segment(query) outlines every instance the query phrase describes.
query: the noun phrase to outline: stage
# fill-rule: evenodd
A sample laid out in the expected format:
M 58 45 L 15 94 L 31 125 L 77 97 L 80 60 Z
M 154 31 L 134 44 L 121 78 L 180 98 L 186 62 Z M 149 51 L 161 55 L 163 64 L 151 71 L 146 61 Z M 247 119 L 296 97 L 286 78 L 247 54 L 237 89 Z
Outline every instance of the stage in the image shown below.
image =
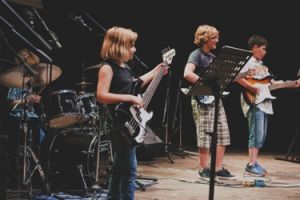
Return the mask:
M 275 200 L 281 200 L 286 199 L 293 200 L 300 199 L 300 183 L 299 164 L 275 159 L 285 155 L 270 153 L 263 153 L 260 157 L 260 162 L 268 171 L 267 176 L 263 178 L 255 177 L 242 177 L 247 160 L 247 156 L 246 152 L 236 151 L 229 150 L 225 157 L 225 166 L 229 171 L 237 177 L 231 180 L 226 180 L 216 179 L 214 199 L 231 200 L 239 199 L 248 200 L 270 199 Z M 207 180 L 200 179 L 198 172 L 198 156 L 192 154 L 182 157 L 170 153 L 171 158 L 175 162 L 172 164 L 167 156 L 155 157 L 153 161 L 147 162 L 139 162 L 138 172 L 139 177 L 156 178 L 158 181 L 153 181 L 151 185 L 146 185 L 144 192 L 137 186 L 136 200 L 198 200 L 209 199 L 209 184 Z M 67 192 L 61 193 L 58 192 L 51 195 L 37 195 L 35 199 L 49 199 L 53 200 L 60 199 L 94 199 L 91 192 L 89 197 L 82 195 L 71 195 Z M 24 199 L 22 196 L 17 198 L 17 191 L 8 190 L 8 199 Z M 249 186 L 244 186 L 254 180 L 261 182 L 260 187 Z M 105 199 L 105 191 L 101 194 L 97 193 L 99 200 Z M 146 181 L 138 178 L 137 180 L 143 184 Z
M 285 161 L 276 160 L 277 157 L 283 157 L 283 155 L 271 154 L 273 153 L 262 154 L 259 158 L 260 163 L 269 171 L 265 178 L 253 177 L 243 177 L 244 170 L 247 162 L 247 156 L 246 152 L 234 152 L 230 151 L 225 156 L 225 166 L 230 172 L 236 176 L 234 180 L 216 180 L 214 199 L 231 200 L 239 199 L 248 200 L 254 200 L 264 199 L 281 200 L 286 199 L 293 200 L 300 199 L 300 183 L 299 164 Z M 152 176 L 158 178 L 158 183 L 147 188 L 145 192 L 141 191 L 136 192 L 136 199 L 151 200 L 199 200 L 208 199 L 209 189 L 209 184 L 206 180 L 201 180 L 198 174 L 198 156 L 193 155 L 189 155 L 184 158 L 178 156 L 170 155 L 175 164 L 171 164 L 167 157 L 162 157 L 156 158 L 152 163 L 139 163 L 139 175 Z M 255 179 L 264 181 L 266 187 L 244 187 L 241 181 L 252 181 Z

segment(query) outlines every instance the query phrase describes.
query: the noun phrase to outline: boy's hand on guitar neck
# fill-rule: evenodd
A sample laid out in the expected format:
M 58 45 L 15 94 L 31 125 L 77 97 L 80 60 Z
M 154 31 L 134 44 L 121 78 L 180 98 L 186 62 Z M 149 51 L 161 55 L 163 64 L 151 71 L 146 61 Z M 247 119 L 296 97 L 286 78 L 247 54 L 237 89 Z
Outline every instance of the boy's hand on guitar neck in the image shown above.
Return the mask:
M 291 83 L 293 84 L 288 87 L 293 88 L 300 88 L 300 79 L 293 81 L 286 81 L 280 80 L 274 81 L 276 80 L 271 80 L 271 84 L 282 84 L 287 83 Z

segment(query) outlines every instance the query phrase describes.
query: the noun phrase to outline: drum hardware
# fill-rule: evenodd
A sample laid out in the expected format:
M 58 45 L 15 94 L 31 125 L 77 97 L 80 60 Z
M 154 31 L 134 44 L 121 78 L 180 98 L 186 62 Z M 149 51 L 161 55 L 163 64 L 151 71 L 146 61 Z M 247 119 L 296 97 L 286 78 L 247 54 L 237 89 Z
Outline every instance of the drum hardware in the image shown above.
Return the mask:
M 95 197 L 96 192 L 103 190 L 99 183 L 99 174 L 100 156 L 100 152 L 107 150 L 111 151 L 110 152 L 111 158 L 111 162 L 113 162 L 113 154 L 111 142 L 107 140 L 105 141 L 101 144 L 101 136 L 106 135 L 108 119 L 107 120 L 108 114 L 108 109 L 106 105 L 103 105 L 102 110 L 98 110 L 99 116 L 98 120 L 99 120 L 98 128 L 98 132 L 97 140 L 98 138 L 97 147 L 96 165 L 95 168 L 95 181 L 91 188 L 94 192 L 93 193 Z
M 45 174 L 37 157 L 33 151 L 29 146 L 27 146 L 27 150 L 24 150 L 24 153 L 25 151 L 28 156 L 28 152 L 30 154 L 34 162 L 35 166 L 32 171 L 27 178 L 28 179 L 23 180 L 24 184 L 27 185 L 30 183 L 31 179 L 34 174 L 34 173 L 37 169 L 39 173 L 41 178 L 44 183 L 46 182 L 46 179 Z
M 86 80 L 84 67 L 85 65 L 84 60 L 82 60 L 81 69 L 81 81 L 74 84 L 77 85 L 80 87 L 78 93 L 79 94 L 81 95 L 82 94 L 86 93 L 86 89 L 87 85 L 91 85 L 94 83 L 88 82 Z
M 23 113 L 21 116 L 20 131 L 21 134 L 24 134 L 24 139 L 23 146 L 17 146 L 18 150 L 21 150 L 23 154 L 22 173 L 22 183 L 27 186 L 29 196 L 32 196 L 32 187 L 31 180 L 32 182 L 32 177 L 37 169 L 44 185 L 47 185 L 45 175 L 37 157 L 30 147 L 31 143 L 27 143 L 30 138 L 28 138 L 30 135 L 30 131 L 28 127 L 27 111 L 28 111 L 27 103 L 26 103 L 28 95 L 32 94 L 33 86 L 40 84 L 41 75 L 42 71 L 39 71 L 33 68 L 23 61 L 21 57 L 17 53 L 7 40 L 5 36 L 4 36 L 7 47 L 11 50 L 15 57 L 19 61 L 20 65 L 17 67 L 12 68 L 7 71 L 3 72 L 0 76 L 0 84 L 3 84 L 5 86 L 22 88 L 25 93 L 21 95 L 21 102 L 26 102 L 22 105 Z M 17 155 L 17 164 L 19 163 L 19 159 L 20 155 Z M 33 160 L 33 165 L 32 167 L 30 160 L 30 156 Z M 20 184 L 20 177 L 16 177 L 18 178 L 18 184 Z
M 100 64 L 95 64 L 97 65 L 93 65 L 86 68 L 83 70 L 89 70 L 96 69 L 100 68 Z
M 87 121 L 90 122 L 91 125 L 96 125 L 96 121 L 97 121 L 99 117 L 99 112 L 98 114 L 99 108 L 98 104 L 97 106 L 97 101 L 95 96 L 94 93 L 84 93 L 80 95 L 79 95 L 77 99 L 79 101 L 77 101 L 79 105 L 81 112 L 83 116 L 83 121 Z
M 32 195 L 32 178 L 36 170 L 39 174 L 44 188 L 48 193 L 49 187 L 46 178 L 45 174 L 37 157 L 33 150 L 31 149 L 32 141 L 32 131 L 29 127 L 29 123 L 27 117 L 27 112 L 28 110 L 27 103 L 26 103 L 22 105 L 23 109 L 23 114 L 21 117 L 20 130 L 22 131 L 20 132 L 24 134 L 24 141 L 22 146 L 18 147 L 23 155 L 17 155 L 19 156 L 23 156 L 23 166 L 22 179 L 22 183 L 28 187 L 29 196 L 31 197 Z M 31 83 L 30 81 L 25 84 L 28 86 L 28 90 L 21 97 L 21 101 L 22 101 L 26 102 L 28 97 L 28 96 L 32 94 L 32 88 Z
M 31 195 L 32 189 L 31 180 L 33 175 L 36 170 L 38 171 L 44 185 L 47 193 L 49 193 L 50 189 L 48 184 L 43 170 L 41 166 L 37 157 L 31 148 L 31 144 L 26 143 L 29 142 L 30 131 L 26 112 L 28 111 L 27 102 L 27 95 L 32 94 L 33 87 L 40 86 L 44 86 L 57 79 L 61 74 L 61 69 L 57 66 L 52 64 L 52 59 L 45 53 L 41 50 L 37 48 L 30 42 L 14 29 L 10 23 L 0 16 L 0 20 L 4 22 L 11 30 L 14 33 L 41 56 L 44 57 L 45 61 L 50 63 L 40 63 L 36 65 L 30 65 L 23 60 L 14 49 L 7 39 L 3 32 L 0 29 L 0 33 L 3 37 L 6 45 L 11 50 L 15 57 L 18 61 L 18 65 L 5 71 L 0 74 L 0 84 L 12 88 L 22 88 L 24 92 L 27 86 L 29 92 L 25 95 L 21 95 L 21 101 L 25 102 L 22 106 L 24 114 L 21 115 L 20 131 L 24 136 L 24 141 L 23 146 L 17 146 L 18 150 L 23 150 L 23 174 L 22 181 L 25 186 L 26 184 L 31 200 Z M 6 3 L 5 3 L 8 8 L 29 28 L 30 28 L 18 14 Z M 17 155 L 17 165 L 19 161 L 20 155 Z M 32 158 L 33 162 L 33 166 L 31 165 L 30 158 Z M 37 36 L 33 29 L 29 29 Z M 20 179 L 18 176 L 18 181 L 20 184 Z M 42 39 L 41 36 L 37 38 Z M 40 40 L 43 42 L 45 40 Z M 31 167 L 33 167 L 31 172 Z
M 75 167 L 77 167 L 80 174 L 81 180 L 83 184 L 83 186 L 85 190 L 87 195 L 89 196 L 89 194 L 87 184 L 84 178 L 83 172 L 83 168 L 82 164 L 79 164 Z
M 49 109 L 46 109 L 46 114 L 49 121 L 49 124 L 50 128 L 65 128 L 72 125 L 76 123 L 80 120 L 82 119 L 82 115 L 80 111 L 80 108 L 77 102 L 77 96 L 75 91 L 73 90 L 59 90 L 51 93 L 50 98 L 51 105 L 48 106 Z
M 90 85 L 94 83 L 89 82 L 85 82 L 87 81 L 83 80 L 80 82 L 75 83 L 75 85 L 81 85 L 79 86 L 86 85 Z
M 82 78 L 82 81 L 75 83 L 76 86 L 77 84 L 80 88 L 78 94 L 81 94 L 79 95 L 86 93 L 86 89 L 87 85 L 93 85 L 94 83 L 89 82 L 85 81 L 85 78 Z

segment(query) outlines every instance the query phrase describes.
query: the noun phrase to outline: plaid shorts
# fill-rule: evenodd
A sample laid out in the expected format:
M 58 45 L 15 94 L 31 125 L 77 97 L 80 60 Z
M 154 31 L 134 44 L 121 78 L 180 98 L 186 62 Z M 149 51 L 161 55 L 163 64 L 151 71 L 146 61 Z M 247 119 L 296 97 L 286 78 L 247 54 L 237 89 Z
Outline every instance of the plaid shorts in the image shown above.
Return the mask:
M 195 123 L 197 135 L 197 146 L 201 148 L 210 148 L 211 141 L 211 137 L 207 134 L 205 133 L 209 132 L 213 132 L 214 121 L 214 117 L 215 103 L 213 103 L 209 105 L 199 105 L 196 100 L 192 97 L 192 105 L 193 115 Z M 225 145 L 230 145 L 230 136 L 225 111 L 221 100 L 219 106 L 218 131 L 218 140 L 217 144 L 227 146 Z

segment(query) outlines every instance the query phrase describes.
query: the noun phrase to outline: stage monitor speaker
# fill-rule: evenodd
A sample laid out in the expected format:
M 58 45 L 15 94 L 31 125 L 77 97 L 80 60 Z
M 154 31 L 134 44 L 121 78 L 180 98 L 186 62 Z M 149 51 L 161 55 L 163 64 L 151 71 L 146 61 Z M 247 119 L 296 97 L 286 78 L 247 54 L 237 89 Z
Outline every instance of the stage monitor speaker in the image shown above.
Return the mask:
M 162 140 L 155 134 L 151 128 L 147 125 L 146 127 L 146 131 L 147 133 L 143 144 L 137 147 L 137 160 L 140 161 L 149 161 L 153 160 L 155 156 L 158 156 L 163 155 L 163 149 L 164 145 Z

